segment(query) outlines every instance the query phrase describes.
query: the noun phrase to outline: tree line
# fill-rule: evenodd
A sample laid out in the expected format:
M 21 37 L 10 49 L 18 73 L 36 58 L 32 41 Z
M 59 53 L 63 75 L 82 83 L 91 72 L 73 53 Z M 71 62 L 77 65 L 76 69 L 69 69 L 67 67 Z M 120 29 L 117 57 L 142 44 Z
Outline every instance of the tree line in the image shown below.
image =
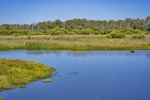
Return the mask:
M 63 34 L 72 35 L 86 35 L 93 34 L 95 35 L 114 34 L 114 33 L 123 35 L 124 38 L 124 34 L 132 35 L 133 34 L 150 34 L 150 16 L 149 16 L 144 19 L 138 19 L 140 18 L 135 19 L 127 18 L 124 20 L 96 20 L 78 19 L 67 20 L 64 22 L 58 19 L 54 21 L 45 21 L 36 23 L 26 24 L 4 24 L 0 25 L 0 35 L 41 35 L 39 34 L 46 35 L 65 35 Z

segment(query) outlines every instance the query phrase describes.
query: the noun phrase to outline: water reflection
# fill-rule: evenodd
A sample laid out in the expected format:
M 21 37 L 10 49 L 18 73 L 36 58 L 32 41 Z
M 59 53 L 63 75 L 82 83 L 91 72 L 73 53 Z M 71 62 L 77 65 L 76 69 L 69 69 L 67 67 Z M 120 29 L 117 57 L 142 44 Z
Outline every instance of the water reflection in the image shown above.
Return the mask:
M 37 81 L 29 85 L 24 89 L 17 89 L 6 91 L 0 93 L 0 97 L 4 97 L 7 100 L 150 100 L 150 94 L 149 96 L 150 90 L 150 60 L 149 62 L 150 54 L 150 50 L 136 50 L 133 54 L 130 50 L 124 51 L 76 51 L 42 50 L 35 50 L 37 51 L 31 50 L 24 50 L 22 51 L 0 51 L 0 58 L 7 58 L 16 59 L 31 60 L 35 61 L 40 62 L 46 65 L 55 67 L 57 70 L 51 80 L 51 78 L 45 81 L 53 81 L 48 83 L 43 80 Z
M 101 56 L 115 56 L 113 55 L 117 56 L 115 55 L 119 56 L 123 56 L 125 55 L 126 57 L 135 56 L 145 56 L 149 58 L 150 58 L 150 51 L 148 50 L 144 50 L 144 53 L 143 50 L 138 50 L 134 51 L 134 52 L 133 54 L 130 50 L 124 51 L 68 51 L 52 50 L 44 50 L 30 51 L 30 50 L 25 52 L 29 55 L 40 55 L 49 54 L 53 54 L 59 56 L 65 53 L 67 56 L 79 57 L 94 56 L 98 56 L 96 55 Z

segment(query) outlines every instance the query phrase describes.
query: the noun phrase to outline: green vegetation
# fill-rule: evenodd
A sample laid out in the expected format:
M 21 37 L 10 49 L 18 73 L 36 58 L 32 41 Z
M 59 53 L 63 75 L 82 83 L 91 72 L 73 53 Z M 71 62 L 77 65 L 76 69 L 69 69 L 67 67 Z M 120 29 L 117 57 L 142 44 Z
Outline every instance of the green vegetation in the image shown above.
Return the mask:
M 0 100 L 2 100 L 4 99 L 0 97 Z
M 150 34 L 150 16 L 149 16 L 144 19 L 138 19 L 140 18 L 135 19 L 127 18 L 124 20 L 107 20 L 109 21 L 103 20 L 96 20 L 78 19 L 67 20 L 64 22 L 58 19 L 54 21 L 48 21 L 35 23 L 29 24 L 6 24 L 0 25 L 0 34 L 1 36 L 6 35 L 18 36 L 23 35 L 101 35 L 110 34 L 111 32 L 112 38 L 121 38 L 126 36 L 124 35 L 141 34 L 143 33 L 147 35 Z M 115 35 L 114 37 L 114 34 L 117 34 L 117 36 Z
M 142 39 L 146 38 L 145 34 L 136 34 L 131 37 L 134 39 Z
M 150 35 L 145 35 L 145 38 L 141 39 L 134 39 L 133 40 L 132 35 L 126 35 L 126 38 L 106 38 L 106 36 L 104 35 L 39 35 L 41 36 L 38 35 L 34 36 L 30 36 L 30 39 L 29 36 L 0 36 L 0 50 L 126 50 L 145 49 L 150 49 Z
M 44 49 L 49 50 L 99 50 L 109 50 L 140 49 L 150 49 L 150 16 L 149 16 L 144 19 L 138 19 L 140 18 L 135 19 L 127 18 L 124 20 L 108 20 L 110 21 L 102 20 L 98 20 L 76 19 L 68 20 L 64 22 L 63 22 L 59 20 L 42 22 L 29 24 L 22 24 L 24 25 L 16 24 L 6 24 L 0 25 L 0 50 L 23 50 L 21 49 L 30 50 L 40 50 Z M 111 38 L 113 42 L 109 42 Z
M 40 79 L 48 77 L 50 77 L 53 71 L 55 71 L 55 69 L 44 65 L 40 63 L 31 61 L 16 60 L 6 59 L 0 58 L 0 66 L 1 64 L 0 69 L 0 91 L 9 90 L 9 89 L 18 88 L 25 88 L 25 85 L 37 80 Z M 2 98 L 0 99 L 1 100 Z
M 110 34 L 110 37 L 107 33 L 106 36 L 106 37 L 111 38 L 125 38 L 126 36 L 127 35 L 123 32 L 117 30 L 113 30 Z

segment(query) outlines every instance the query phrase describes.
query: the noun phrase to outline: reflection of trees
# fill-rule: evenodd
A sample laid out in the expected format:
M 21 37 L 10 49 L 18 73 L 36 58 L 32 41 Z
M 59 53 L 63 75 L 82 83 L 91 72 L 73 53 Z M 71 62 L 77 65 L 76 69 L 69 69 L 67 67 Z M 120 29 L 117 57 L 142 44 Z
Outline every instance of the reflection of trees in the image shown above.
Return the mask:
M 80 51 L 68 52 L 67 55 L 70 56 L 84 57 L 89 56 L 124 56 L 128 57 L 135 56 L 145 56 L 150 57 L 150 51 L 148 52 L 142 51 L 138 51 L 138 50 L 134 52 L 136 53 L 131 53 L 128 49 L 127 51 Z
M 28 50 L 25 52 L 29 55 L 39 55 L 50 54 L 54 54 L 58 56 L 62 53 L 58 50 Z
M 27 51 L 25 52 L 29 55 L 43 55 L 43 51 L 38 51 L 34 50 L 36 51 Z
M 80 57 L 95 56 L 124 56 L 128 57 L 133 56 L 143 56 L 150 57 L 150 51 L 148 50 L 138 50 L 134 52 L 136 53 L 131 53 L 129 50 L 125 51 L 71 51 L 55 50 L 38 50 L 30 51 L 30 50 L 25 52 L 29 55 L 40 55 L 47 54 L 51 54 L 59 56 L 63 54 L 66 54 L 67 56 Z

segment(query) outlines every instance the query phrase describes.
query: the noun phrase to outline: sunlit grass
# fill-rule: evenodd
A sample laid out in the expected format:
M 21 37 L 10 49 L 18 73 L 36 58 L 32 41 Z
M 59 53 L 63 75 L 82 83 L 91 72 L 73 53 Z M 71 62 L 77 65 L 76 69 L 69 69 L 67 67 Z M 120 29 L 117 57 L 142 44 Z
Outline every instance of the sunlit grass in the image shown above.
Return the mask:
M 126 36 L 126 38 L 119 39 L 113 38 L 115 39 L 106 38 L 106 36 L 104 35 L 61 35 L 55 36 L 47 35 L 44 35 L 40 36 L 31 36 L 29 39 L 28 36 L 15 36 L 17 37 L 11 36 L 1 36 L 0 39 L 0 50 L 9 50 L 22 49 L 39 50 L 37 49 L 55 50 L 57 49 L 62 50 L 100 50 L 118 50 L 123 49 L 121 50 L 128 49 L 150 49 L 150 36 L 148 35 L 143 39 L 136 39 L 130 38 L 133 36 Z
M 0 58 L 0 91 L 7 90 L 15 88 L 24 88 L 26 84 L 28 84 L 36 80 L 43 78 L 50 77 L 52 73 L 55 69 L 44 65 L 40 63 L 31 61 L 14 60 L 10 59 L 6 59 Z
M 0 97 L 0 100 L 2 100 L 4 99 Z

